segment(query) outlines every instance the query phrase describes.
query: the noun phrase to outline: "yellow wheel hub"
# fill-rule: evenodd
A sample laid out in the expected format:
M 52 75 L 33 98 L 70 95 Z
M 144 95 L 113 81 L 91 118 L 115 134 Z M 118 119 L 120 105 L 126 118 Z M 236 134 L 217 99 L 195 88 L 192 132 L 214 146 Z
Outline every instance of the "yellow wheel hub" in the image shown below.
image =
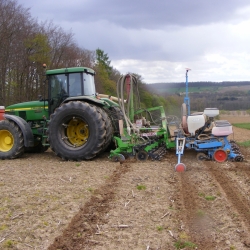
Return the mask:
M 14 138 L 12 134 L 7 130 L 1 130 L 0 133 L 0 151 L 5 152 L 10 151 L 12 148 L 14 144 Z
M 79 119 L 74 118 L 68 123 L 67 130 L 67 135 L 69 142 L 75 146 L 75 147 L 79 147 L 83 145 L 87 142 L 89 135 L 89 129 L 87 124 L 83 121 Z

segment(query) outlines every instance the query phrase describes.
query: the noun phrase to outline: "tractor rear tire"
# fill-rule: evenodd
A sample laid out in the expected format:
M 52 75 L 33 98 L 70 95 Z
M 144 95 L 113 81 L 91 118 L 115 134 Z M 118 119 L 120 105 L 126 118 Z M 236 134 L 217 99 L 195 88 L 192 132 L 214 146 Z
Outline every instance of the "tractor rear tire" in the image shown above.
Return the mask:
M 101 152 L 102 152 L 106 151 L 107 147 L 108 149 L 110 145 L 111 145 L 113 132 L 113 127 L 111 123 L 111 121 L 107 113 L 102 109 L 98 107 L 95 107 L 100 110 L 98 110 L 102 115 L 105 122 L 105 123 L 106 132 L 105 141 L 102 148 Z
M 118 136 L 120 135 L 119 120 L 123 120 L 124 118 L 122 111 L 120 107 L 111 107 L 110 110 L 110 114 L 112 121 L 112 122 L 114 129 L 114 135 Z
M 104 110 L 98 107 L 85 102 L 74 101 L 63 104 L 55 110 L 55 111 L 51 116 L 48 130 L 50 146 L 57 156 L 58 156 L 65 160 L 73 160 L 75 161 L 88 160 L 93 158 L 105 149 L 110 142 L 112 137 L 111 122 Z
M 17 125 L 13 122 L 8 120 L 4 120 L 0 122 L 0 159 L 4 160 L 5 159 L 14 159 L 20 157 L 24 152 L 24 140 L 22 132 L 18 125 Z

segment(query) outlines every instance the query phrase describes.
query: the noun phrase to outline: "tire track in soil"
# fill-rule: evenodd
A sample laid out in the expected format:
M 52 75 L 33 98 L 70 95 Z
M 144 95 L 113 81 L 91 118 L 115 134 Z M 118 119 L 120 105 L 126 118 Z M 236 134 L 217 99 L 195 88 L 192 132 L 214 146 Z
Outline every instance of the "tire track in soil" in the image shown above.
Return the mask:
M 91 246 L 102 243 L 92 240 L 91 239 L 93 234 L 97 233 L 97 225 L 105 224 L 107 222 L 104 218 L 111 208 L 111 203 L 114 198 L 116 193 L 116 189 L 119 184 L 119 181 L 122 175 L 126 173 L 130 170 L 130 166 L 127 164 L 121 164 L 116 167 L 114 172 L 99 189 L 95 190 L 89 201 L 87 201 L 77 214 L 73 217 L 71 221 L 67 227 L 60 236 L 56 237 L 54 241 L 48 248 L 48 250 L 74 250 L 91 249 Z
M 237 172 L 239 171 L 244 172 L 245 176 L 248 176 L 246 177 L 250 178 L 250 167 L 247 163 L 241 162 L 234 162 L 234 166 L 236 166 L 228 170 L 233 172 Z
M 227 198 L 237 212 L 238 212 L 240 221 L 243 221 L 245 227 L 247 231 L 242 235 L 243 241 L 244 244 L 248 247 L 250 247 L 250 242 L 249 238 L 250 234 L 250 201 L 242 195 L 242 194 L 236 184 L 234 184 L 232 180 L 230 178 L 226 173 L 227 170 L 220 168 L 219 168 L 215 166 L 209 162 L 204 162 L 205 165 L 213 177 L 218 183 L 225 193 Z M 249 170 L 241 165 L 240 169 L 243 170 L 249 177 Z
M 189 232 L 190 240 L 197 245 L 197 249 L 208 250 L 215 249 L 216 244 L 211 241 L 210 231 L 209 233 L 210 228 L 209 224 L 211 222 L 211 218 L 207 218 L 206 216 L 199 214 L 199 206 L 197 196 L 198 198 L 198 190 L 191 180 L 192 178 L 192 171 L 196 171 L 191 169 L 187 171 L 179 174 L 181 199 L 182 199 L 184 208 L 182 207 L 179 208 L 180 211 L 184 211 L 184 215 L 181 215 L 186 223 Z M 202 226 L 206 224 L 206 227 Z

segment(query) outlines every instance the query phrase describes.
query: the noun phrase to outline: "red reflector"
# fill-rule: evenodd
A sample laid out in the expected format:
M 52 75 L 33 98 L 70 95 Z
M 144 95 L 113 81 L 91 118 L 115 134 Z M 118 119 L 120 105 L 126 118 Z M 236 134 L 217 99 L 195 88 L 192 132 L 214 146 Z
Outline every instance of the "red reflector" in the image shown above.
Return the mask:
M 0 106 L 0 121 L 6 119 L 4 117 L 5 111 L 5 107 L 4 106 Z

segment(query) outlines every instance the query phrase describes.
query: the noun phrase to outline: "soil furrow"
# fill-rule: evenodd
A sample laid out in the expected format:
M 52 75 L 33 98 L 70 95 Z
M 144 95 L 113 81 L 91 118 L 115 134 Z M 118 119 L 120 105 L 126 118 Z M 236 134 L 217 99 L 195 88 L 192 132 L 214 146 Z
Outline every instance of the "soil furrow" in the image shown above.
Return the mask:
M 249 238 L 250 232 L 250 223 L 249 225 L 250 217 L 250 201 L 245 197 L 244 196 L 241 191 L 238 187 L 236 183 L 234 183 L 232 179 L 228 176 L 225 169 L 221 168 L 217 168 L 216 166 L 212 166 L 211 163 L 207 162 L 208 163 L 205 163 L 214 179 L 217 181 L 225 193 L 228 200 L 233 206 L 233 207 L 237 212 L 238 213 L 236 216 L 241 223 L 243 223 L 243 226 L 246 230 L 244 235 L 245 239 L 245 240 L 244 244 L 250 246 Z
M 124 165 L 117 166 L 115 171 L 106 182 L 106 183 L 94 192 L 90 199 L 80 210 L 73 218 L 66 229 L 64 230 L 63 234 L 55 239 L 53 244 L 49 246 L 48 250 L 54 250 L 61 249 L 66 250 L 91 249 L 91 245 L 99 244 L 98 242 L 91 240 L 91 236 L 96 233 L 98 229 L 97 226 L 98 225 L 106 223 L 104 216 L 110 209 L 112 204 L 111 203 L 115 196 L 115 190 L 117 186 L 122 175 L 129 171 L 129 166 L 126 164 L 122 164 Z
M 198 249 L 214 249 L 215 245 L 211 239 L 210 232 L 210 226 L 207 224 L 211 224 L 211 218 L 210 218 L 202 212 L 201 205 L 198 198 L 198 191 L 197 186 L 193 184 L 192 179 L 192 173 L 190 170 L 179 175 L 181 186 L 181 191 L 184 209 L 180 208 L 186 212 L 181 216 L 183 216 L 189 231 L 189 236 L 191 237 L 191 241 L 195 243 L 198 247 Z M 196 170 L 191 170 L 194 171 Z
M 249 224 L 250 192 L 250 148 L 240 147 L 241 151 L 245 158 L 245 162 L 230 162 L 218 163 L 213 161 L 201 162 L 196 160 L 196 151 L 186 149 L 181 159 L 188 169 L 184 174 L 173 171 L 177 161 L 175 150 L 170 150 L 161 162 L 148 160 L 143 162 L 132 160 L 121 165 L 108 160 L 108 152 L 93 160 L 89 161 L 76 162 L 62 161 L 50 150 L 42 154 L 26 154 L 20 159 L 0 161 L 1 174 L 0 179 L 0 249 L 11 249 L 27 250 L 28 248 L 45 250 L 49 249 L 68 250 L 72 249 L 111 250 L 115 249 L 124 250 L 130 249 L 137 250 L 149 249 L 156 250 L 196 249 L 241 250 L 250 249 L 250 228 Z M 244 129 L 236 128 L 234 135 L 236 141 L 243 141 L 248 140 L 250 132 Z M 233 117 L 235 122 L 249 122 L 249 115 L 247 121 L 239 120 L 240 117 Z

